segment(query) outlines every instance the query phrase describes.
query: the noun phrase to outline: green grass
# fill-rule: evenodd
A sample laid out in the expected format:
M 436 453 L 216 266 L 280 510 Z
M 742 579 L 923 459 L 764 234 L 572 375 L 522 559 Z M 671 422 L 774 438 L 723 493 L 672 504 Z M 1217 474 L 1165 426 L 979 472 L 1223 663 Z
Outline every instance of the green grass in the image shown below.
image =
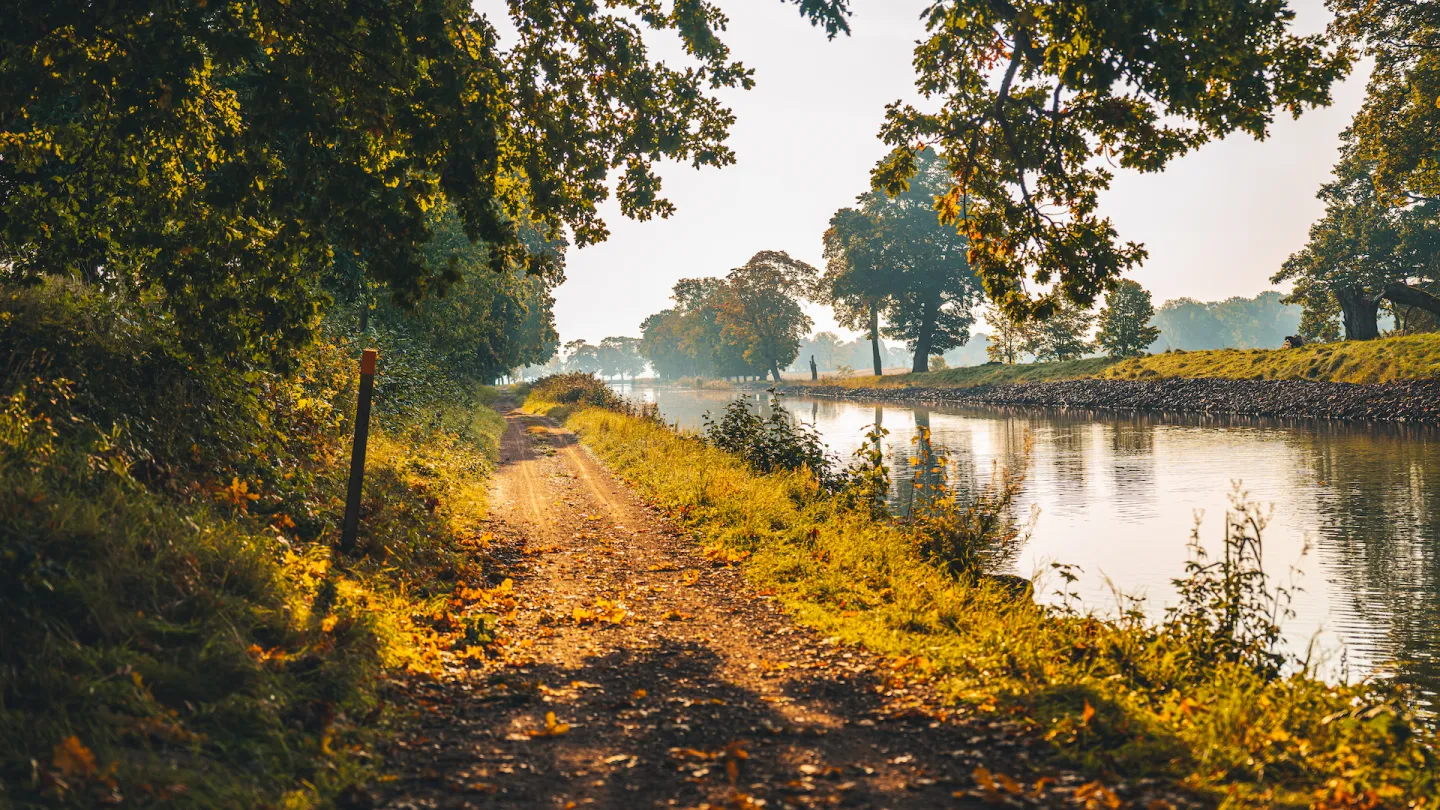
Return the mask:
M 786 386 L 839 386 L 853 388 L 893 388 L 916 387 L 968 388 L 987 385 L 1037 382 L 1095 376 L 1116 362 L 1106 357 L 1069 361 L 1010 365 L 997 363 L 963 367 L 925 373 L 907 373 L 877 377 L 870 375 L 823 379 L 815 382 L 787 382 Z
M 1207 655 L 1174 628 L 1064 614 L 1012 598 L 993 585 L 967 586 L 924 558 L 901 524 L 843 506 L 844 500 L 824 494 L 806 471 L 758 476 L 738 459 L 651 421 L 592 407 L 575 410 L 567 405 L 568 424 L 621 477 L 674 516 L 702 546 L 750 553 L 745 570 L 757 587 L 776 594 L 801 623 L 891 657 L 897 683 L 908 677 L 933 678 L 957 710 L 1015 729 L 1104 780 L 1149 777 L 1207 794 L 1224 807 L 1401 807 L 1437 791 L 1434 735 L 1412 721 L 1385 690 L 1368 686 L 1332 686 L 1302 675 L 1275 679 Z M 548 413 L 558 404 L 533 395 L 525 408 Z
M 1440 334 L 1423 334 L 1372 340 L 1310 345 L 1296 350 L 1275 349 L 1176 351 L 1129 359 L 1092 358 L 1072 361 L 1007 365 L 988 364 L 920 374 L 904 374 L 881 377 L 863 376 L 808 382 L 787 382 L 787 386 L 801 388 L 814 385 L 880 389 L 913 387 L 964 388 L 988 385 L 1088 378 L 1111 379 L 1143 379 L 1184 378 L 1299 380 L 1369 383 L 1440 378 Z
M 1094 376 L 1109 379 L 1141 379 L 1166 377 L 1328 381 L 1352 383 L 1379 383 L 1406 380 L 1440 378 L 1440 334 L 1422 334 L 1369 341 L 1349 341 L 1327 344 L 1315 344 L 1292 350 L 1217 350 L 1164 353 L 1141 358 L 1134 358 L 1110 365 Z
M 504 420 L 477 402 L 488 395 L 438 380 L 386 347 L 371 436 L 359 556 L 345 557 L 332 551 L 343 503 L 356 381 L 355 347 L 333 338 L 313 347 L 291 373 L 242 372 L 185 355 L 159 323 L 78 288 L 49 285 L 0 295 L 0 537 L 0 806 L 85 807 L 117 801 L 209 808 L 324 806 L 344 788 L 373 779 L 377 760 L 370 752 L 389 721 L 376 692 L 384 673 L 401 669 L 436 670 L 453 647 L 479 642 L 488 576 L 474 561 L 484 542 L 485 478 L 493 467 Z

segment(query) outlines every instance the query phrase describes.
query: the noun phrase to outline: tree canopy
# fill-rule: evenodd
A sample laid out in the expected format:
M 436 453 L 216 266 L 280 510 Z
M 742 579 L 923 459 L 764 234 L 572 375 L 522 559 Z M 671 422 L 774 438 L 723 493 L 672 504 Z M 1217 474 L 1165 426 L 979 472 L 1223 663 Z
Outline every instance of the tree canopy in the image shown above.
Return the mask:
M 1440 198 L 1440 68 L 1440 5 L 1412 0 L 1329 0 L 1328 4 L 1336 16 L 1330 30 L 1338 38 L 1361 45 L 1374 62 L 1365 102 L 1352 123 L 1357 159 L 1371 165 L 1374 185 L 1383 199 L 1394 203 Z
M 659 376 L 671 379 L 686 376 L 732 376 L 758 373 L 744 357 L 744 347 L 725 335 L 720 319 L 720 298 L 725 286 L 724 280 L 717 278 L 680 279 L 673 288 L 672 297 L 677 306 L 652 315 L 643 320 L 639 351 Z
M 1113 357 L 1137 356 L 1160 337 L 1161 330 L 1151 324 L 1154 309 L 1149 292 L 1136 282 L 1125 278 L 1116 282 L 1106 296 L 1105 305 L 1099 313 L 1096 343 Z
M 1377 166 L 1365 159 L 1349 133 L 1332 181 L 1323 186 L 1317 196 L 1326 202 L 1325 215 L 1311 227 L 1307 245 L 1289 258 L 1271 281 L 1295 283 L 1288 300 L 1305 306 L 1308 337 L 1318 337 L 1327 332 L 1326 325 L 1338 309 L 1347 339 L 1371 339 L 1379 336 L 1378 315 L 1383 300 L 1429 308 L 1440 314 L 1440 300 L 1426 290 L 1440 285 L 1440 200 L 1412 203 L 1387 199 L 1376 187 Z
M 878 316 L 883 313 L 886 325 L 882 332 L 888 337 L 904 340 L 914 354 L 913 371 L 927 371 L 929 357 L 965 343 L 974 320 L 973 308 L 981 296 L 980 286 L 965 258 L 967 243 L 954 224 L 942 222 L 935 210 L 935 200 L 949 189 L 951 182 L 942 160 L 930 149 L 917 155 L 915 176 L 905 189 L 893 195 L 873 190 L 857 197 L 858 208 L 845 208 L 835 214 L 825 235 L 827 268 L 818 287 L 820 299 L 833 304 L 838 322 L 851 328 L 865 328 L 875 346 L 876 372 L 878 376 Z
M 727 21 L 715 5 L 621 0 L 598 7 L 587 0 L 515 0 L 506 5 L 516 42 L 502 49 L 494 23 L 462 0 L 420 0 L 398 4 L 305 0 L 162 4 L 132 0 L 95 4 L 40 0 L 0 6 L 0 272 L 13 281 L 67 273 L 127 294 L 159 296 L 200 344 L 263 363 L 309 339 L 326 298 L 320 280 L 336 257 L 352 257 L 404 307 L 456 282 L 458 270 L 426 260 L 431 210 L 448 200 L 469 238 L 484 245 L 491 269 L 543 272 L 548 255 L 527 252 L 520 231 L 530 221 L 549 237 L 566 227 L 580 246 L 606 237 L 597 206 L 613 192 L 624 215 L 643 219 L 672 212 L 652 166 L 662 158 L 713 167 L 734 162 L 724 141 L 733 118 L 714 92 L 752 86 L 752 77 L 717 36 Z M 846 0 L 789 0 L 832 36 L 848 30 Z M 689 63 L 672 66 L 649 55 L 647 30 L 677 34 Z
M 917 153 L 928 145 L 941 149 L 955 182 L 937 206 L 949 222 L 965 221 L 970 261 L 992 299 L 1014 315 L 1047 317 L 1058 309 L 1062 298 L 1088 306 L 1113 278 L 1145 258 L 1142 246 L 1120 242 L 1112 222 L 1097 213 L 1099 194 L 1111 185 L 1112 165 L 1148 172 L 1160 171 L 1174 157 L 1236 130 L 1264 138 L 1277 109 L 1298 115 L 1305 108 L 1329 103 L 1329 86 L 1348 69 L 1352 56 L 1348 48 L 1329 48 L 1321 36 L 1297 36 L 1288 31 L 1294 14 L 1284 0 L 1243 0 L 1231 3 L 1176 3 L 1148 0 L 1119 4 L 1106 0 L 1001 3 L 988 0 L 936 0 L 923 14 L 927 35 L 916 47 L 917 87 L 925 98 L 940 101 L 934 112 L 898 102 L 889 107 L 882 137 L 897 150 L 872 176 L 876 185 L 893 193 L 904 190 L 917 169 Z
M 727 276 L 719 298 L 719 321 L 724 336 L 743 347 L 743 356 L 752 367 L 770 372 L 775 381 L 781 381 L 780 369 L 794 361 L 797 356 L 801 340 L 808 335 L 813 323 L 800 306 L 801 296 L 815 287 L 819 271 L 804 262 L 792 258 L 784 251 L 761 251 L 740 267 L 732 270 Z

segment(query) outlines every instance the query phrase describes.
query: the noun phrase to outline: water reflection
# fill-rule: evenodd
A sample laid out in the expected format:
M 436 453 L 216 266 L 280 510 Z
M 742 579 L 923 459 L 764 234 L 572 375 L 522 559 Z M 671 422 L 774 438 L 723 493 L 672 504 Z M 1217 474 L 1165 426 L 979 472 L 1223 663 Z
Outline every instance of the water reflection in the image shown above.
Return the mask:
M 813 424 L 837 455 L 848 460 L 872 423 L 890 430 L 886 454 L 894 482 L 891 503 L 897 510 L 914 501 L 911 440 L 922 426 L 945 451 L 947 484 L 966 494 L 988 482 L 995 463 L 1023 465 L 1028 479 L 1015 509 L 1022 518 L 1036 505 L 1041 510 L 1030 542 L 1015 558 L 1010 569 L 1027 576 L 1057 560 L 1084 568 L 1081 592 L 1089 606 L 1114 605 L 1109 583 L 1127 593 L 1147 595 L 1149 609 L 1157 616 L 1174 594 L 1171 579 L 1183 573 L 1187 541 L 1197 513 L 1205 515 L 1201 539 L 1218 543 L 1232 480 L 1241 479 L 1252 498 L 1275 508 L 1266 539 L 1266 566 L 1273 577 L 1300 585 L 1286 635 L 1293 650 L 1302 655 L 1313 639 L 1328 674 L 1338 675 L 1343 651 L 1353 674 L 1366 674 L 1391 661 L 1393 675 L 1433 695 L 1440 689 L 1440 431 L 1402 426 L 1295 423 L 1244 417 L 1112 413 L 1028 408 L 968 409 L 804 400 L 785 403 L 794 415 Z M 705 410 L 719 411 L 730 397 L 725 393 L 649 389 L 633 393 L 659 403 L 665 418 L 696 428 Z M 1040 588 L 1041 598 L 1058 583 Z M 1034 443 L 1026 463 L 1026 441 Z

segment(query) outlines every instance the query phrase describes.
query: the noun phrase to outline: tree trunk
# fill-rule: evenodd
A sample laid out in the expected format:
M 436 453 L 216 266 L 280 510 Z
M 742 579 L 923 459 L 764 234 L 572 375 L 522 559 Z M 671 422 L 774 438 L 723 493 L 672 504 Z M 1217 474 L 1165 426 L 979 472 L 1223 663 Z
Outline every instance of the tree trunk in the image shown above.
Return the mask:
M 916 344 L 915 353 L 912 365 L 912 373 L 921 373 L 928 372 L 928 360 L 931 348 L 937 307 L 927 302 L 922 312 L 922 320 Z
M 879 344 L 878 325 L 878 306 L 873 304 L 870 308 L 870 322 L 869 327 L 870 337 L 872 344 L 872 354 L 874 373 L 877 377 L 883 376 L 883 371 Z
M 1440 298 L 1418 288 L 1397 282 L 1393 282 L 1385 286 L 1381 296 L 1398 304 L 1419 308 L 1428 312 L 1440 319 Z
M 1342 317 L 1346 340 L 1369 340 L 1379 337 L 1378 319 L 1379 300 L 1365 295 L 1357 288 L 1345 288 L 1335 293 L 1342 309 Z

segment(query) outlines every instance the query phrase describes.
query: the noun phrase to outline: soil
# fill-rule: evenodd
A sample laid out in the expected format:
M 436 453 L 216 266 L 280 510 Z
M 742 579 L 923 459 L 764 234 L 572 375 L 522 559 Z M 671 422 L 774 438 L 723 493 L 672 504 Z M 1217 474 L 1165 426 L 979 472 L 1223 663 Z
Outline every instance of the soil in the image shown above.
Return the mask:
M 492 496 L 491 569 L 513 580 L 515 611 L 500 627 L 504 642 L 492 659 L 458 662 L 439 678 L 412 676 L 393 684 L 392 699 L 416 718 L 386 754 L 393 775 L 363 799 L 388 808 L 754 807 L 955 808 L 994 802 L 1070 805 L 1082 779 L 1050 769 L 1041 794 L 1014 794 L 976 787 L 977 765 L 1034 780 L 1033 740 L 994 715 L 955 715 L 923 682 L 905 677 L 893 662 L 819 636 L 793 622 L 769 596 L 749 585 L 738 567 L 708 558 L 674 526 L 617 480 L 566 431 L 545 419 L 510 411 Z

